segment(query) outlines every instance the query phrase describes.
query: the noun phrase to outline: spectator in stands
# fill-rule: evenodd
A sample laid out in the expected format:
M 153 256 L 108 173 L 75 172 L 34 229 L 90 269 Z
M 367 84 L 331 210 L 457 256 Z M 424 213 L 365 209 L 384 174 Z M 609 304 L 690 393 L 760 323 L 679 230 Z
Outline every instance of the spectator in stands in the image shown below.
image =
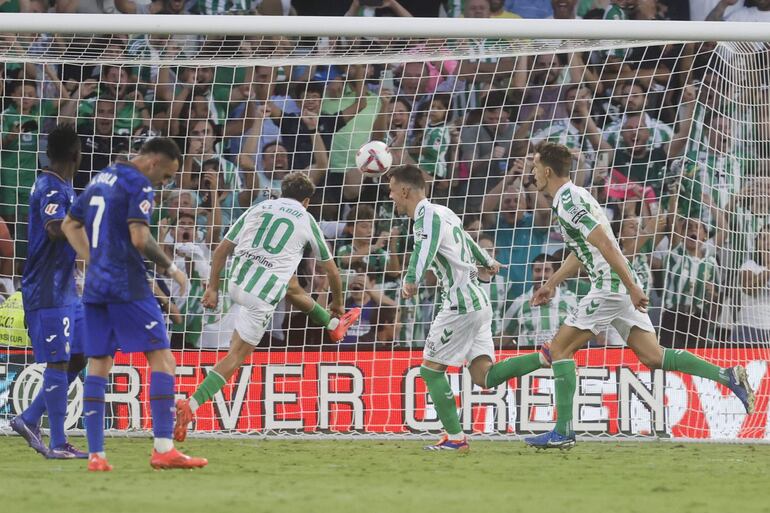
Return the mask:
M 486 268 L 480 267 L 478 271 L 478 276 L 479 284 L 486 293 L 490 301 L 492 309 L 492 324 L 491 326 L 493 338 L 496 346 L 500 346 L 503 323 L 503 315 L 506 309 L 507 295 L 507 290 L 505 279 L 499 274 L 492 275 Z M 492 236 L 486 233 L 480 235 L 478 241 L 479 246 L 491 256 L 496 259 L 496 254 L 494 240 Z
M 448 119 L 451 96 L 447 94 L 437 94 L 430 100 L 427 123 L 423 133 L 419 151 L 418 166 L 429 175 L 431 182 L 431 198 L 448 197 L 452 180 L 455 148 L 458 141 L 456 128 L 448 124 Z
M 228 228 L 240 213 L 241 201 L 248 192 L 242 189 L 241 175 L 237 165 L 223 157 L 217 148 L 220 135 L 220 127 L 210 119 L 195 120 L 189 127 L 188 140 L 181 178 L 181 187 L 186 189 L 212 191 L 217 191 L 222 194 L 220 204 L 223 226 Z M 212 160 L 219 163 L 216 170 L 218 179 L 216 183 L 207 183 L 198 170 L 203 170 L 203 163 Z M 202 178 L 196 184 L 195 180 L 198 177 Z
M 688 157 L 697 161 L 700 165 L 702 172 L 698 178 L 703 187 L 703 193 L 706 197 L 706 203 L 721 209 L 725 208 L 730 198 L 730 193 L 739 189 L 743 174 L 740 162 L 734 153 L 733 122 L 726 116 L 715 111 L 711 111 L 706 114 L 701 128 L 704 138 L 703 142 L 693 145 L 696 153 L 690 153 Z
M 114 130 L 116 101 L 106 96 L 96 100 L 95 115 L 91 123 L 82 123 L 78 130 L 81 139 L 82 153 L 82 158 L 79 172 L 74 176 L 73 185 L 77 191 L 83 190 L 95 173 L 99 172 L 113 162 L 116 155 L 121 154 L 127 154 L 129 150 L 129 139 L 121 135 L 116 135 Z
M 612 123 L 605 127 L 604 137 L 613 149 L 620 144 L 619 135 L 625 122 L 625 118 L 630 115 L 642 114 L 645 128 L 650 132 L 650 142 L 655 149 L 673 140 L 673 130 L 671 126 L 652 117 L 646 109 L 646 103 L 649 96 L 649 91 L 640 80 L 624 81 L 619 88 L 619 96 L 615 98 L 619 104 L 619 114 Z
M 351 4 L 344 16 L 375 16 L 373 15 L 382 16 L 412 17 L 412 14 L 396 0 L 382 0 L 382 4 L 370 7 L 361 5 L 358 0 L 352 0 Z
M 533 284 L 528 290 L 514 299 L 504 316 L 505 321 L 504 334 L 503 338 L 505 347 L 538 347 L 544 343 L 550 341 L 571 311 L 577 307 L 577 297 L 561 287 L 557 288 L 554 297 L 549 303 L 538 306 L 531 306 L 531 300 L 534 293 L 552 276 L 555 271 L 554 263 L 544 254 L 539 254 L 532 260 L 531 267 Z
M 754 5 L 750 7 L 745 5 L 737 6 L 738 0 L 720 0 L 706 18 L 707 21 L 724 21 L 747 22 L 766 22 L 770 21 L 770 0 L 754 0 Z
M 336 250 L 336 256 L 338 265 L 341 270 L 348 270 L 357 265 L 363 266 L 365 273 L 376 278 L 378 284 L 399 279 L 402 269 L 400 258 L 395 246 L 396 238 L 393 233 L 385 231 L 380 233 L 375 241 L 373 231 L 374 209 L 368 204 L 357 204 L 347 214 L 348 228 L 352 235 L 351 243 L 338 246 Z
M 551 0 L 551 6 L 553 13 L 553 19 L 578 19 L 577 10 L 578 0 Z
M 4 219 L 0 216 L 0 303 L 15 291 L 13 279 L 14 275 L 14 243 L 8 225 Z
M 509 287 L 509 298 L 517 297 L 528 288 L 532 278 L 529 265 L 535 256 L 543 252 L 543 247 L 548 239 L 549 228 L 551 223 L 551 204 L 544 194 L 537 194 L 530 177 L 526 177 L 527 185 L 523 185 L 521 176 L 513 175 L 508 186 L 508 178 L 502 181 L 485 196 L 483 208 L 486 216 L 493 212 L 491 224 L 485 224 L 495 236 L 498 261 L 508 266 L 506 276 Z
M 481 217 L 477 215 L 467 215 L 463 217 L 463 227 L 467 234 L 468 233 L 472 240 L 476 241 L 477 243 L 480 241 L 482 228 Z
M 341 350 L 362 349 L 361 343 L 374 343 L 376 336 L 376 327 L 380 309 L 385 307 L 395 308 L 396 302 L 388 297 L 377 288 L 374 279 L 366 274 L 359 265 L 358 271 L 349 278 L 347 285 L 347 296 L 345 304 L 346 311 L 358 307 L 362 308 L 361 315 L 354 325 L 350 327 L 339 346 Z
M 188 277 L 188 287 L 183 295 L 177 284 L 171 280 L 163 278 L 171 293 L 170 297 L 177 309 L 180 318 L 174 321 L 171 330 L 177 346 L 196 347 L 202 331 L 204 315 L 201 300 L 210 276 L 210 246 L 197 240 L 195 215 L 181 210 L 173 226 L 162 221 L 159 232 L 159 240 L 165 253 L 179 268 L 184 270 Z
M 740 270 L 741 305 L 739 309 L 735 328 L 733 332 L 734 341 L 743 343 L 766 344 L 770 341 L 770 281 L 770 224 L 767 224 L 758 234 L 755 239 L 753 256 L 744 262 Z
M 489 0 L 490 16 L 492 18 L 515 19 L 520 19 L 521 16 L 510 11 L 505 8 L 505 0 Z
M 622 252 L 629 262 L 633 270 L 639 278 L 644 292 L 649 296 L 652 290 L 653 278 L 651 259 L 653 250 L 661 239 L 666 235 L 666 230 L 669 220 L 667 213 L 663 212 L 656 218 L 649 218 L 643 223 L 641 217 L 630 215 L 622 218 L 617 239 Z
M 677 228 L 676 232 L 682 241 L 661 257 L 653 259 L 653 269 L 665 271 L 665 288 L 663 296 L 663 310 L 660 334 L 660 344 L 665 347 L 700 347 L 710 339 L 709 334 L 718 315 L 719 291 L 719 283 L 718 264 L 715 257 L 710 254 L 705 243 L 708 238 L 707 225 L 699 218 L 691 217 L 679 220 L 676 224 Z

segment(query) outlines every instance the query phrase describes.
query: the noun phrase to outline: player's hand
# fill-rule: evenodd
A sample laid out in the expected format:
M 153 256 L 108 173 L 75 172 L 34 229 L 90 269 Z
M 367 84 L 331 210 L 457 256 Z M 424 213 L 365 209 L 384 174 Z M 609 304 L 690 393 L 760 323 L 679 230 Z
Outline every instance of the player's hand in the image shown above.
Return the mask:
M 204 307 L 212 310 L 217 308 L 219 295 L 217 290 L 212 289 L 214 288 L 207 287 L 202 298 L 201 303 Z
M 414 296 L 417 292 L 418 288 L 416 284 L 410 283 L 404 283 L 402 287 L 401 295 L 403 299 L 408 299 Z
M 636 285 L 631 289 L 630 294 L 631 300 L 635 308 L 643 313 L 647 313 L 647 308 L 649 303 L 649 299 L 640 286 Z
M 181 269 L 177 269 L 173 273 L 169 273 L 169 277 L 173 279 L 179 286 L 179 296 L 181 297 L 185 296 L 187 289 L 187 284 L 188 280 L 185 272 Z
M 546 304 L 550 302 L 553 297 L 555 293 L 555 288 L 547 283 L 545 283 L 535 292 L 530 302 L 532 306 L 538 306 Z
M 494 260 L 492 265 L 488 266 L 485 267 L 485 270 L 493 275 L 495 275 L 502 269 L 507 267 L 507 266 L 495 260 Z
M 343 302 L 334 301 L 329 304 L 329 309 L 332 314 L 337 317 L 344 315 L 345 309 Z

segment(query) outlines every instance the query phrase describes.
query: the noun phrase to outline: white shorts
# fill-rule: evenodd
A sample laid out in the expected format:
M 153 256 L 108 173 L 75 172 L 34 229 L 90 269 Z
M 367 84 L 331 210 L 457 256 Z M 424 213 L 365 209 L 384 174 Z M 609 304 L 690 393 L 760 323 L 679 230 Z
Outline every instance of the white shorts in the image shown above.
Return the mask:
M 488 355 L 494 362 L 494 347 L 491 330 L 492 312 L 490 307 L 484 309 L 463 314 L 448 310 L 442 310 L 435 318 L 430 327 L 423 353 L 423 359 L 448 366 L 460 366 L 467 362 L 469 363 L 479 356 Z
M 233 302 L 240 306 L 237 310 L 234 328 L 243 340 L 249 344 L 254 346 L 258 345 L 271 322 L 274 311 L 276 307 L 260 299 L 255 295 L 244 292 L 239 286 L 235 285 L 231 282 L 229 285 L 230 289 L 230 296 Z
M 598 334 L 606 330 L 611 326 L 615 328 L 622 339 L 626 341 L 634 325 L 650 333 L 655 331 L 648 314 L 639 311 L 635 309 L 628 294 L 615 293 L 599 290 L 591 290 L 579 303 L 577 309 L 570 314 L 565 321 L 566 325 Z

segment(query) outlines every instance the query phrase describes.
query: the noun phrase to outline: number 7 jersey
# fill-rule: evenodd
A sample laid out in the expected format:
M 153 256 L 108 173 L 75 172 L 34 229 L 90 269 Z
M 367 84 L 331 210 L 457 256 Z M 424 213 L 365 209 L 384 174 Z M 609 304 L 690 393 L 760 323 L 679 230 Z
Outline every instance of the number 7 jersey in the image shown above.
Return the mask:
M 235 244 L 234 259 L 229 274 L 230 283 L 268 303 L 275 305 L 284 297 L 290 279 L 295 272 L 303 256 L 305 247 L 309 244 L 315 257 L 322 261 L 332 260 L 332 256 L 316 221 L 300 202 L 287 198 L 266 200 L 248 209 L 234 224 L 225 236 L 227 240 Z
M 149 180 L 134 166 L 124 163 L 116 163 L 95 176 L 69 210 L 70 217 L 84 224 L 89 239 L 90 261 L 87 270 L 83 298 L 83 303 L 120 303 L 144 299 L 153 296 L 148 282 L 147 272 L 143 257 L 131 242 L 129 224 L 137 222 L 150 225 L 153 201 L 153 188 Z
M 463 229 L 461 220 L 453 211 L 446 207 L 433 204 L 424 198 L 416 207 L 414 230 L 414 249 L 409 261 L 405 282 L 419 284 L 429 267 L 436 275 L 442 288 L 442 310 L 447 310 L 462 314 L 491 307 L 489 299 L 478 283 L 478 274 L 477 265 L 488 266 L 493 263 L 492 257 L 477 245 Z

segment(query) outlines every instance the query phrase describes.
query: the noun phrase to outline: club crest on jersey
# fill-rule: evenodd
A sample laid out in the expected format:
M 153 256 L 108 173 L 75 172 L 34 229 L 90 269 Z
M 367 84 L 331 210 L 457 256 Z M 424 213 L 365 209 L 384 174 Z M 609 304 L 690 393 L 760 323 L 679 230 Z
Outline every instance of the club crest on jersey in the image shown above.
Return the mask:
M 421 230 L 417 230 L 419 231 L 415 231 L 415 237 L 423 240 L 427 240 L 428 238 L 428 234 Z
M 48 215 L 54 215 L 58 210 L 59 205 L 54 203 L 51 203 L 45 206 L 44 212 Z
M 143 200 L 139 205 L 139 208 L 143 214 L 148 214 L 151 208 L 151 203 L 147 200 Z

